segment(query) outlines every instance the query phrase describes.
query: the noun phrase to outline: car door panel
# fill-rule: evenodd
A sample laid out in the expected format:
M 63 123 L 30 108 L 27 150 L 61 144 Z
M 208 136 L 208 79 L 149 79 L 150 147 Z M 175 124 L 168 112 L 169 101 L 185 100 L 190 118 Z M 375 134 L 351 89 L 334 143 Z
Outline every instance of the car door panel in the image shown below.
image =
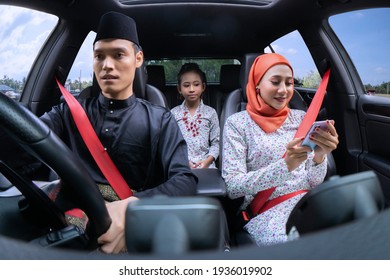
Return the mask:
M 367 95 L 360 95 L 358 102 L 358 107 L 359 121 L 362 134 L 363 151 L 359 158 L 359 167 L 360 171 L 369 170 L 374 170 L 377 174 L 381 182 L 384 193 L 389 205 L 390 199 L 390 98 Z

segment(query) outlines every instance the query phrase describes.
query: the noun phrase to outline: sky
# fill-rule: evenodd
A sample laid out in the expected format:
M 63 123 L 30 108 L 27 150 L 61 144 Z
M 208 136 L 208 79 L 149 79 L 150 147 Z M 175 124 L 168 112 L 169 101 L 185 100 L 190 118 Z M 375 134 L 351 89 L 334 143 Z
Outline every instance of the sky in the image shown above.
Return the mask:
M 40 49 L 41 46 L 46 39 L 57 22 L 56 18 L 38 13 L 33 13 L 25 9 L 0 6 L 0 65 L 2 66 L 0 70 L 0 76 L 2 79 L 4 75 L 19 80 L 26 77 L 36 55 Z
M 350 54 L 352 60 L 362 78 L 364 84 L 376 85 L 390 81 L 390 53 L 388 49 L 390 45 L 390 9 L 375 10 L 352 12 L 342 16 L 336 16 L 330 19 L 331 25 Z M 56 17 L 38 12 L 29 11 L 21 8 L 0 6 L 0 66 L 0 78 L 7 76 L 16 80 L 20 80 L 27 76 L 30 68 L 34 61 L 35 56 L 57 22 Z M 275 51 L 285 56 L 293 66 L 295 75 L 299 77 L 307 76 L 315 67 L 305 46 L 298 32 L 292 32 L 272 44 Z M 76 63 L 72 69 L 69 78 L 73 79 L 91 80 L 92 70 L 92 44 L 94 33 L 87 38 L 85 43 L 87 47 L 81 50 L 76 59 Z

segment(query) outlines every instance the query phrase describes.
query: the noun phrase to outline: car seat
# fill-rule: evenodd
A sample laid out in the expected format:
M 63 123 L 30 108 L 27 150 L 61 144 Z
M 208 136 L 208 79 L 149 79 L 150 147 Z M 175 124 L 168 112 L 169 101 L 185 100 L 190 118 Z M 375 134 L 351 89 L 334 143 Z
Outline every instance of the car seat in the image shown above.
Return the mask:
M 164 94 L 156 87 L 148 83 L 148 76 L 145 64 L 144 63 L 141 67 L 136 69 L 136 71 L 133 84 L 133 88 L 134 92 L 138 98 L 144 99 L 152 103 L 152 104 L 159 105 L 163 107 L 168 108 L 168 104 Z
M 150 198 L 145 198 L 128 205 L 126 213 L 125 233 L 127 248 L 130 253 L 149 253 L 157 255 L 172 255 L 177 256 L 193 251 L 216 250 L 221 251 L 225 249 L 224 237 L 224 226 L 222 217 L 223 213 L 220 203 L 215 198 L 202 196 L 186 197 L 179 197 L 158 196 Z
M 308 192 L 295 206 L 290 215 L 286 224 L 286 234 L 289 234 L 291 239 L 295 239 L 300 236 L 347 223 L 360 219 L 369 217 L 378 213 L 385 209 L 385 201 L 381 186 L 376 174 L 371 170 L 341 177 L 335 176 Z
M 147 83 L 154 86 L 162 92 L 165 93 L 166 84 L 165 73 L 165 69 L 163 65 L 146 65 L 147 79 Z
M 241 65 L 237 64 L 224 64 L 226 65 L 221 65 L 220 70 L 220 81 L 219 90 L 218 101 L 215 108 L 217 112 L 219 118 L 220 120 L 221 116 L 222 109 L 225 103 L 226 98 L 230 92 L 231 92 L 240 87 L 240 73 Z
M 147 83 L 152 85 L 159 89 L 164 95 L 167 101 L 168 107 L 170 109 L 174 108 L 182 102 L 178 93 L 177 89 L 176 84 L 171 83 L 167 85 L 165 73 L 165 69 L 163 65 L 147 65 L 146 68 L 147 74 L 148 80 L 147 78 Z

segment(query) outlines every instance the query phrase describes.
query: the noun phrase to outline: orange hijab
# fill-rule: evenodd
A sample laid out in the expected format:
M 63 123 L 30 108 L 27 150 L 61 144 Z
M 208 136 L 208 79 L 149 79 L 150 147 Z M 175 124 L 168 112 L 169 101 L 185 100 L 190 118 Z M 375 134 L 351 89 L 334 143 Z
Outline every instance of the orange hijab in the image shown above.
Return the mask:
M 288 66 L 293 70 L 288 60 L 279 54 L 272 53 L 269 53 L 258 56 L 255 60 L 250 70 L 246 91 L 248 102 L 246 109 L 250 116 L 267 134 L 276 131 L 281 126 L 288 116 L 290 110 L 287 105 L 283 109 L 277 110 L 271 107 L 264 102 L 260 95 L 256 93 L 256 88 L 266 72 L 272 67 L 278 64 L 284 64 Z

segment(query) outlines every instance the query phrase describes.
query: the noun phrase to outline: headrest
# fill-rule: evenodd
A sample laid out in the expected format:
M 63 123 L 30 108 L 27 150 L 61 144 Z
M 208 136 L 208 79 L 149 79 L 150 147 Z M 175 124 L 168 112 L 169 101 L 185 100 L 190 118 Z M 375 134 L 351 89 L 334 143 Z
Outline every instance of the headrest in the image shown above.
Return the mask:
M 230 92 L 240 87 L 240 73 L 241 65 L 236 64 L 232 64 L 230 65 L 221 65 L 220 72 L 220 87 L 221 91 L 226 92 Z
M 243 96 L 242 96 L 244 101 L 247 102 L 246 89 L 246 87 L 248 80 L 249 73 L 251 68 L 254 61 L 258 56 L 262 54 L 263 53 L 247 53 L 249 54 L 245 54 L 241 62 L 240 81 L 240 88 L 241 86 Z
M 384 209 L 384 197 L 380 183 L 376 175 L 373 171 L 366 171 L 342 177 L 335 176 L 315 188 L 310 190 L 296 205 L 292 211 L 286 224 L 286 233 L 289 234 L 291 230 L 296 231 L 301 235 L 340 225 L 355 220 L 368 217 L 377 213 Z
M 164 92 L 165 90 L 166 83 L 165 76 L 165 69 L 163 65 L 148 65 L 146 66 L 147 74 L 147 83 L 152 85 L 159 89 L 160 91 Z
M 146 99 L 146 91 L 147 77 L 147 73 L 146 68 L 144 64 L 141 64 L 143 65 L 136 69 L 133 84 L 133 92 L 137 98 Z
M 223 229 L 221 221 L 222 207 L 217 199 L 210 197 L 178 197 L 156 196 L 155 197 L 142 199 L 129 204 L 126 211 L 126 243 L 129 252 L 137 252 L 161 254 L 174 254 L 185 253 L 189 251 L 209 250 L 222 249 L 221 234 Z

